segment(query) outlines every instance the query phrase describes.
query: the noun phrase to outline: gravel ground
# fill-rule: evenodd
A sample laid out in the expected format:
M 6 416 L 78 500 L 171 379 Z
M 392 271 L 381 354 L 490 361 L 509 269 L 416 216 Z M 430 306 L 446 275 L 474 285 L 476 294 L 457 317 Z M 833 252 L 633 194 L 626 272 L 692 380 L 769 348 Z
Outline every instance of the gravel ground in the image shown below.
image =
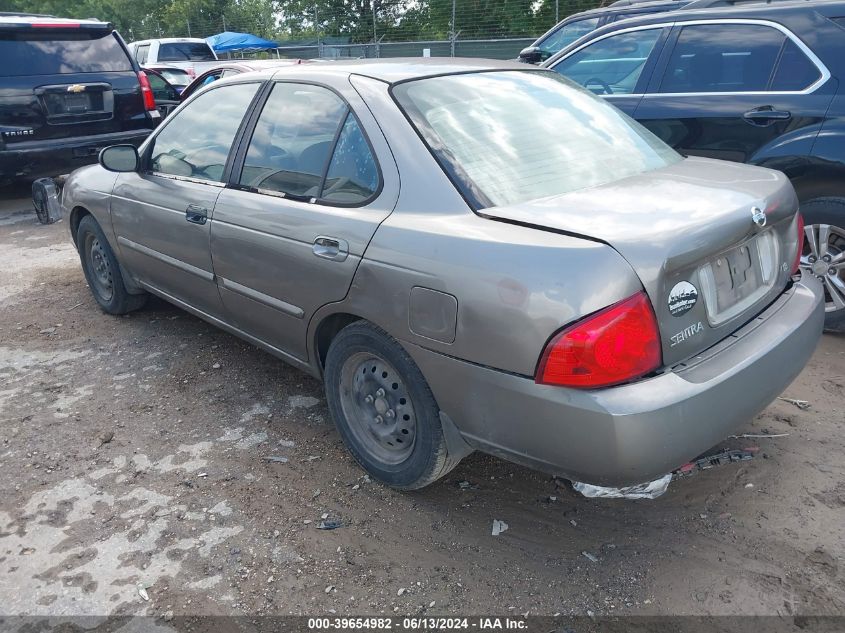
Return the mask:
M 320 383 L 268 355 L 164 302 L 152 300 L 144 310 L 119 319 L 100 312 L 88 290 L 64 223 L 39 226 L 20 190 L 0 191 L 0 241 L 0 615 L 148 615 L 373 614 L 782 614 L 845 615 L 844 569 L 845 467 L 843 461 L 845 394 L 845 337 L 825 335 L 808 367 L 783 395 L 811 402 L 807 411 L 779 400 L 746 426 L 745 433 L 789 434 L 776 439 L 732 440 L 729 447 L 759 446 L 759 457 L 674 482 L 665 496 L 653 501 L 586 500 L 544 475 L 487 456 L 473 455 L 442 481 L 419 493 L 399 493 L 370 482 L 348 457 L 329 419 Z M 490 536 L 493 519 L 504 520 L 510 528 L 498 537 Z M 323 518 L 340 520 L 344 526 L 330 531 L 317 529 Z

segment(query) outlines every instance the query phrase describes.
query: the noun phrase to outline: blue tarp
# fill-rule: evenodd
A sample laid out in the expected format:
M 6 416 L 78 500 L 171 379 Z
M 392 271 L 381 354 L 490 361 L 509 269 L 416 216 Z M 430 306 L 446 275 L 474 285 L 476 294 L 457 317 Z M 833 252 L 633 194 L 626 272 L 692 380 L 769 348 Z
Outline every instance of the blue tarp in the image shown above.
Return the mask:
M 246 50 L 261 50 L 274 49 L 278 48 L 278 44 L 251 34 L 226 31 L 206 38 L 206 40 L 215 52 L 222 52 Z

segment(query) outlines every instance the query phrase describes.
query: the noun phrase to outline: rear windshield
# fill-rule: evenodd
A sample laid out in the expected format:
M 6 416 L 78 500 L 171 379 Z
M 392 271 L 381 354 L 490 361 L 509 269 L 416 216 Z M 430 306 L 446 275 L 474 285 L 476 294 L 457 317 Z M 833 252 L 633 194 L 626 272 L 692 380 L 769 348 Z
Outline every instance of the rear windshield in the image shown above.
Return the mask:
M 158 61 L 214 61 L 215 59 L 213 52 L 207 44 L 200 42 L 182 42 L 178 43 L 164 43 L 160 44 L 158 56 Z
M 132 71 L 131 62 L 116 38 L 112 33 L 59 32 L 53 31 L 37 32 L 24 31 L 11 33 L 0 33 L 0 77 L 119 71 Z
M 508 205 L 592 187 L 667 166 L 681 160 L 681 156 L 643 127 L 603 100 L 554 73 L 539 71 L 500 71 L 474 73 L 428 78 L 399 84 L 393 90 L 394 95 L 435 155 L 473 206 L 480 208 Z
M 189 74 L 185 71 L 174 69 L 169 69 L 157 68 L 158 72 L 169 82 L 174 85 L 187 86 L 192 80 Z

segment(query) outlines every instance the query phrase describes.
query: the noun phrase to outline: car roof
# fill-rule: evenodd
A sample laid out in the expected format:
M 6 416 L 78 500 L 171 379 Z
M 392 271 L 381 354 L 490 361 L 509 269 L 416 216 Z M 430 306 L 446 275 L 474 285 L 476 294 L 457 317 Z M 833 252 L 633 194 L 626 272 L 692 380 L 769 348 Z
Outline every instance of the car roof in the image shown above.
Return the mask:
M 184 74 L 190 76 L 190 73 L 186 70 L 179 67 L 170 65 L 163 63 L 154 63 L 149 65 L 143 64 L 140 66 L 144 69 L 151 69 L 159 72 L 164 71 L 179 73 Z
M 644 0 L 640 2 L 633 1 L 628 4 L 614 4 L 602 7 L 598 7 L 575 13 L 565 18 L 556 24 L 553 30 L 562 23 L 570 21 L 574 18 L 578 18 L 587 17 L 595 15 L 605 15 L 619 13 L 626 13 L 639 12 L 648 13 L 655 9 L 667 8 L 665 9 L 681 8 L 686 4 L 694 0 Z
M 443 75 L 498 70 L 506 70 L 535 71 L 543 69 L 517 62 L 469 58 L 406 58 L 388 58 L 334 61 L 326 61 L 318 64 L 286 65 L 280 68 L 252 73 L 265 75 L 269 78 L 288 75 L 292 76 L 306 73 L 312 77 L 321 74 L 342 73 L 370 77 L 391 84 L 406 80 Z
M 788 16 L 809 11 L 816 11 L 825 15 L 831 15 L 845 11 L 845 0 L 791 0 L 771 2 L 764 0 L 740 0 L 730 4 L 707 7 L 700 7 L 709 0 L 702 0 L 702 2 L 693 2 L 682 10 L 664 13 L 630 17 L 602 27 L 590 34 L 591 36 L 614 31 L 624 27 L 668 21 L 677 22 L 695 20 L 706 18 L 762 18 L 775 20 L 780 16 Z
M 199 38 L 186 38 L 153 38 L 149 39 L 130 42 L 130 44 L 145 44 L 153 42 L 166 43 L 181 43 L 185 42 L 198 43 L 203 43 L 207 44 L 206 40 Z
M 54 27 L 58 28 L 67 27 L 112 28 L 110 23 L 94 19 L 77 19 L 59 18 L 47 15 L 31 14 L 22 13 L 18 14 L 0 13 L 0 24 L 11 26 L 20 26 L 24 27 L 29 25 L 36 24 L 40 27 Z

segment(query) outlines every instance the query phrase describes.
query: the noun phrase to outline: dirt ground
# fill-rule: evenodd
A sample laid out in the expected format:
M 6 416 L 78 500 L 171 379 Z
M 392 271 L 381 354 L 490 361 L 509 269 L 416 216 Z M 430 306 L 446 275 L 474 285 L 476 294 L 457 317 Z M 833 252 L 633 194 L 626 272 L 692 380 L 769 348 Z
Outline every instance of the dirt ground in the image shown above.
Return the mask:
M 586 500 L 544 475 L 487 456 L 473 455 L 442 481 L 419 493 L 399 493 L 369 481 L 346 453 L 329 418 L 320 384 L 272 357 L 164 302 L 153 300 L 141 311 L 119 319 L 100 312 L 88 290 L 65 224 L 38 225 L 22 190 L 6 190 L 0 209 L 0 614 L 76 615 L 289 614 L 788 614 L 845 615 L 845 336 L 824 336 L 810 364 L 784 395 L 811 402 L 808 411 L 778 400 L 741 431 L 789 435 L 775 439 L 731 440 L 729 447 L 760 446 L 760 457 L 674 482 L 665 496 L 653 501 Z M 490 535 L 493 519 L 504 520 L 510 528 L 498 537 Z M 332 531 L 317 529 L 324 516 L 344 524 Z

